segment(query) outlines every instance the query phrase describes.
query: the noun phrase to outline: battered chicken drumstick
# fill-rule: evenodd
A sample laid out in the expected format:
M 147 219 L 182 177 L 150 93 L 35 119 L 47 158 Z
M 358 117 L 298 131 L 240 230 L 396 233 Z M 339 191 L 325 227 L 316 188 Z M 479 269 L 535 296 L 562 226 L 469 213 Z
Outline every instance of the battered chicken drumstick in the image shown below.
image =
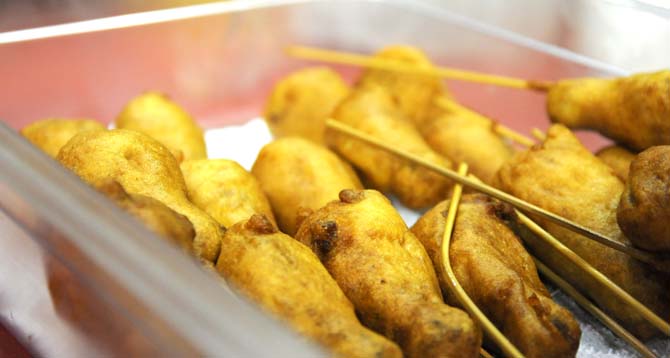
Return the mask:
M 670 228 L 669 224 L 670 216 L 670 146 L 656 146 L 648 149 L 639 154 L 631 163 L 629 177 L 618 207 L 617 214 L 618 223 L 622 230 L 635 246 L 649 250 L 658 251 L 670 251 Z
M 670 70 L 651 73 L 643 73 L 615 79 L 601 79 L 591 78 L 560 81 L 550 86 L 547 101 L 547 109 L 552 121 L 563 124 L 571 128 L 586 128 L 595 130 L 635 150 L 639 151 L 655 145 L 670 144 Z
M 561 125 L 554 125 L 549 130 L 544 142 L 516 155 L 501 168 L 496 178 L 497 185 L 509 193 L 603 234 L 624 243 L 629 243 L 616 223 L 616 210 L 623 185 L 607 166 L 586 149 L 568 129 Z M 537 217 L 538 222 L 563 243 L 630 294 L 662 317 L 670 316 L 670 296 L 668 292 L 668 277 L 627 255 Z M 629 306 L 614 297 L 590 276 L 584 274 L 571 262 L 540 240 L 529 240 L 531 251 L 561 276 L 590 296 L 595 302 L 637 336 L 647 338 L 659 333 Z
M 123 129 L 116 129 L 108 131 L 84 131 L 73 137 L 60 151 L 57 158 L 61 164 L 75 173 L 83 180 L 94 186 L 112 180 L 117 181 L 128 193 L 142 195 L 154 198 L 185 217 L 192 223 L 196 233 L 193 244 L 195 254 L 206 262 L 214 263 L 219 253 L 222 232 L 220 226 L 214 219 L 198 208 L 188 198 L 184 179 L 176 159 L 169 150 L 157 141 L 142 133 Z
M 405 205 L 415 209 L 432 205 L 443 199 L 452 184 L 449 180 L 429 170 L 415 165 L 386 152 L 336 132 L 328 132 L 327 140 L 334 149 L 361 171 L 374 189 L 386 192 L 394 192 Z M 440 166 L 451 167 L 451 162 L 435 152 L 428 146 L 412 123 L 402 115 L 395 104 L 392 97 L 385 88 L 374 84 L 356 88 L 338 107 L 333 114 L 334 119 L 344 123 L 426 159 Z
M 364 72 L 359 80 L 358 85 L 362 86 L 374 84 L 384 87 L 390 94 L 404 116 L 416 124 L 422 122 L 425 118 L 430 117 L 435 98 L 442 96 L 449 96 L 446 87 L 440 78 L 375 69 L 369 69 Z M 419 68 L 433 68 L 432 64 L 426 55 L 419 49 L 411 46 L 401 45 L 387 46 L 372 57 L 376 58 L 410 64 Z
M 55 158 L 62 147 L 73 137 L 80 132 L 92 130 L 107 130 L 102 124 L 94 120 L 90 119 L 49 118 L 37 121 L 21 129 L 21 134 L 33 144 L 42 150 L 50 156 Z
M 386 88 L 404 115 L 412 121 L 430 147 L 438 153 L 454 162 L 467 162 L 471 172 L 488 183 L 502 163 L 512 155 L 512 149 L 494 130 L 495 124 L 492 120 L 469 110 L 448 99 L 450 96 L 440 78 L 376 69 L 368 69 L 359 80 L 359 85 L 376 84 Z M 419 49 L 409 46 L 388 46 L 376 54 L 373 58 L 407 64 L 422 68 L 433 68 L 432 64 L 426 55 Z M 450 104 L 447 109 L 444 103 Z M 477 142 L 476 146 L 470 145 Z
M 362 185 L 352 168 L 335 154 L 326 148 L 305 139 L 294 137 L 288 137 L 273 141 L 262 148 L 252 168 L 253 175 L 257 178 L 275 213 L 279 227 L 285 234 L 294 235 L 298 228 L 298 222 L 315 210 L 338 198 L 339 192 L 344 189 L 362 189 Z
M 184 176 L 189 198 L 193 203 L 212 217 L 225 227 L 229 227 L 242 220 L 246 220 L 253 214 L 264 214 L 274 225 L 275 221 L 270 204 L 256 178 L 235 161 L 223 159 L 202 159 L 198 160 L 188 160 L 181 163 L 180 167 Z
M 462 196 L 450 245 L 450 261 L 457 279 L 470 298 L 517 348 L 527 357 L 575 357 L 580 337 L 579 325 L 568 311 L 554 302 L 538 276 L 534 262 L 510 227 L 515 217 L 513 208 L 482 194 L 470 194 Z M 443 201 L 421 217 L 411 230 L 424 245 L 436 268 L 440 268 L 442 264 L 440 249 L 445 228 L 445 217 L 450 201 Z M 438 274 L 444 295 L 449 297 L 449 285 L 446 279 Z
M 435 273 L 430 260 L 420 242 L 408 229 L 389 201 L 379 192 L 371 190 L 359 191 L 345 190 L 340 193 L 340 201 L 331 202 L 307 218 L 300 227 L 296 239 L 308 245 L 320 258 L 322 262 L 354 305 L 363 323 L 397 342 L 407 357 L 477 357 L 481 342 L 481 333 L 473 321 L 462 311 L 444 304 Z
M 347 95 L 349 90 L 347 85 L 337 73 L 325 67 L 314 67 L 297 71 L 285 77 L 275 85 L 264 110 L 264 118 L 275 138 L 291 136 L 299 136 L 313 141 L 317 143 L 323 143 L 324 127 L 324 122 L 341 100 Z
M 216 266 L 221 275 L 264 308 L 288 323 L 299 332 L 331 349 L 339 357 L 368 357 L 372 358 L 391 357 L 402 357 L 401 351 L 394 343 L 362 326 L 355 315 L 354 308 L 337 284 L 309 248 L 286 235 L 279 232 L 265 216 L 256 214 L 249 219 L 241 222 L 228 229 L 223 238 L 222 251 Z

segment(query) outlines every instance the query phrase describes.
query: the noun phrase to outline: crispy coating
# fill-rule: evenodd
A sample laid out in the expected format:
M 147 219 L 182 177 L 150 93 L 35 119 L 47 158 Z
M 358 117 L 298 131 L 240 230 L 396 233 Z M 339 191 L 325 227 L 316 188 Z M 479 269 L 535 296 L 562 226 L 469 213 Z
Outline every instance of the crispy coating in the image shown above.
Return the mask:
M 402 357 L 401 351 L 394 343 L 362 326 L 355 314 L 353 306 L 333 279 L 309 248 L 277 230 L 267 217 L 255 213 L 250 219 L 240 222 L 228 229 L 223 238 L 222 252 L 216 266 L 220 274 L 268 311 L 282 319 L 299 332 L 331 349 L 337 357 Z
M 455 109 L 436 111 L 435 115 L 428 117 L 417 125 L 423 137 L 433 150 L 456 163 L 467 162 L 471 172 L 486 183 L 490 183 L 495 174 L 505 161 L 511 157 L 514 151 L 510 144 L 495 132 L 495 122 L 474 112 L 453 108 Z
M 326 67 L 313 67 L 294 72 L 281 80 L 275 86 L 266 104 L 264 118 L 275 138 L 290 136 L 297 136 L 309 139 L 319 144 L 323 143 L 324 137 L 325 122 L 340 101 L 345 98 L 350 90 L 339 74 Z
M 51 118 L 37 121 L 25 127 L 21 130 L 21 134 L 32 143 L 50 156 L 54 158 L 58 155 L 59 150 L 74 136 L 80 132 L 90 130 L 105 130 L 106 128 L 100 123 L 91 119 L 77 119 L 55 118 Z
M 156 199 L 147 196 L 127 193 L 121 185 L 115 179 L 100 183 L 96 188 L 97 190 L 105 195 L 113 201 L 120 207 L 141 221 L 146 227 L 189 253 L 193 253 L 193 241 L 195 236 L 195 232 L 192 224 L 186 217 L 176 212 Z
M 347 296 L 353 303 L 363 323 L 398 343 L 407 357 L 477 357 L 481 342 L 481 333 L 475 323 L 461 310 L 448 306 L 443 302 L 438 283 L 430 259 L 421 244 L 407 228 L 401 218 L 385 197 L 377 191 L 369 190 L 361 191 L 345 190 L 340 193 L 340 201 L 334 201 L 317 211 L 303 222 L 295 238 L 306 244 L 316 253 Z
M 219 224 L 212 218 L 189 201 L 187 197 L 185 183 L 177 162 L 173 155 L 159 142 L 144 134 L 129 130 L 117 129 L 108 131 L 94 131 L 82 132 L 71 139 L 61 150 L 57 158 L 62 164 L 93 186 L 97 186 L 111 179 L 116 180 L 128 193 L 143 195 L 156 199 L 178 213 L 187 217 L 195 229 L 194 250 L 197 256 L 206 261 L 214 261 L 218 256 L 222 232 Z
M 656 146 L 648 149 L 639 154 L 632 162 L 630 166 L 630 174 L 624 192 L 621 197 L 617 212 L 617 218 L 619 226 L 633 244 L 641 248 L 654 251 L 670 251 L 670 228 L 668 221 L 670 214 L 670 146 Z
M 416 75 L 373 69 L 369 69 L 363 73 L 357 84 L 362 85 L 377 84 L 387 89 L 403 114 L 415 123 L 419 123 L 429 115 L 435 97 L 441 95 L 448 95 L 446 88 L 438 77 Z M 425 54 L 419 48 L 403 45 L 396 45 L 386 47 L 373 56 L 384 60 L 410 64 L 422 68 L 433 68 L 432 64 Z
M 617 145 L 613 145 L 600 149 L 595 155 L 612 169 L 614 174 L 625 184 L 628 178 L 630 164 L 636 156 L 634 153 L 623 147 Z
M 167 147 L 179 162 L 183 160 L 205 159 L 207 155 L 203 131 L 189 114 L 182 108 L 163 94 L 158 92 L 146 92 L 134 98 L 126 104 L 122 111 L 117 117 L 115 122 L 116 128 L 134 130 L 148 135 Z
M 264 214 L 272 223 L 276 225 L 270 204 L 256 178 L 235 161 L 222 159 L 203 159 L 182 162 L 180 167 L 184 177 L 190 200 L 202 210 L 210 215 L 226 228 L 238 222 L 247 219 L 254 214 Z
M 569 311 L 555 303 L 538 276 L 534 262 L 510 227 L 508 221 L 516 219 L 512 207 L 481 194 L 469 194 L 462 197 L 451 241 L 450 262 L 457 279 L 468 295 L 481 310 L 526 357 L 574 357 L 578 349 L 581 331 L 577 322 Z M 443 201 L 421 217 L 411 230 L 423 244 L 436 267 L 442 267 L 440 249 L 445 227 L 445 217 L 450 201 Z M 443 276 L 438 275 L 443 292 L 448 297 L 449 287 Z
M 628 239 L 623 235 L 616 222 L 616 211 L 623 184 L 612 172 L 609 167 L 588 151 L 568 129 L 561 125 L 554 125 L 548 131 L 546 141 L 516 155 L 502 167 L 495 180 L 499 187 L 511 194 L 621 242 L 628 243 Z M 598 243 L 540 218 L 535 219 L 559 240 L 629 293 L 662 317 L 670 316 L 670 299 L 667 289 L 668 277 L 623 253 Z M 627 305 L 614 297 L 604 288 L 541 240 L 528 240 L 528 244 L 534 254 L 560 275 L 588 295 L 604 310 L 638 337 L 648 338 L 659 332 Z
M 312 211 L 320 208 L 329 202 L 337 199 L 340 191 L 344 189 L 362 189 L 362 185 L 352 168 L 335 154 L 326 148 L 305 139 L 294 137 L 287 137 L 273 141 L 261 149 L 252 169 L 252 174 L 256 177 L 274 209 L 279 227 L 282 231 L 290 235 L 294 235 L 298 228 L 299 222 Z
M 670 144 L 670 69 L 653 73 L 643 73 L 615 79 L 599 79 L 591 78 L 560 81 L 550 88 L 547 99 L 547 109 L 552 121 L 563 124 L 571 128 L 585 128 L 595 130 L 634 150 L 640 151 L 655 145 Z
M 472 173 L 488 183 L 492 177 L 505 160 L 512 155 L 512 148 L 499 136 L 493 130 L 494 123 L 489 119 L 466 111 L 452 110 L 448 111 L 438 108 L 434 102 L 439 96 L 450 96 L 440 78 L 414 75 L 373 69 L 364 72 L 359 82 L 359 86 L 374 84 L 384 87 L 391 96 L 404 116 L 414 123 L 429 146 L 439 154 L 455 162 L 467 162 Z M 432 63 L 421 50 L 410 46 L 396 45 L 384 48 L 374 56 L 377 58 L 411 64 L 424 68 L 432 68 Z
M 392 154 L 359 141 L 346 135 L 329 131 L 327 139 L 332 147 L 362 172 L 365 177 L 375 189 L 396 194 L 402 203 L 412 208 L 420 208 L 432 205 L 441 200 L 451 187 L 451 182 L 442 176 L 427 169 L 408 162 Z M 333 117 L 337 120 L 368 134 L 441 166 L 451 168 L 452 164 L 449 160 L 434 152 L 423 139 L 415 126 L 399 112 L 391 97 L 385 89 L 377 85 L 367 85 L 355 89 L 337 108 Z

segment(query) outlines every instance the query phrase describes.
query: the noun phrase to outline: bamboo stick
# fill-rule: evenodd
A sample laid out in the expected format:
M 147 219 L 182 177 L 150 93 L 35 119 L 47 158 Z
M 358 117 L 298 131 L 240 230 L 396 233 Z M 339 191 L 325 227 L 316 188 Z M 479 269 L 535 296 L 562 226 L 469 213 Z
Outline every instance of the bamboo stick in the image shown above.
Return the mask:
M 540 273 L 569 296 L 578 304 L 592 315 L 615 334 L 629 344 L 644 357 L 649 358 L 657 358 L 657 356 L 646 346 L 634 336 L 605 313 L 580 293 L 571 285 L 550 269 L 535 257 L 532 257 Z
M 293 57 L 318 61 L 356 66 L 420 75 L 487 84 L 498 86 L 539 91 L 545 92 L 551 87 L 552 83 L 543 81 L 531 81 L 523 79 L 481 73 L 477 72 L 444 67 L 418 67 L 412 64 L 395 61 L 357 54 L 302 46 L 291 46 L 286 49 L 287 54 Z
M 451 267 L 449 252 L 450 248 L 450 242 L 454 227 L 463 187 L 458 183 L 454 187 L 446 218 L 445 227 L 441 245 L 441 260 L 443 273 L 450 290 L 458 300 L 463 308 L 480 324 L 486 334 L 503 352 L 508 357 L 523 357 L 523 355 L 493 324 L 476 305 L 467 294 L 458 281 Z M 458 174 L 466 176 L 468 167 L 466 163 L 460 163 L 458 170 Z
M 532 128 L 531 133 L 538 141 L 543 141 L 546 139 L 546 135 L 543 131 L 538 128 Z
M 556 251 L 567 258 L 587 274 L 609 289 L 612 294 L 629 305 L 648 322 L 666 335 L 670 337 L 670 324 L 657 315 L 643 304 L 621 288 L 607 277 L 558 240 L 532 220 L 522 213 L 517 210 L 518 220 L 536 235 L 552 246 Z
M 483 348 L 480 348 L 480 357 L 483 358 L 495 358 L 492 355 Z

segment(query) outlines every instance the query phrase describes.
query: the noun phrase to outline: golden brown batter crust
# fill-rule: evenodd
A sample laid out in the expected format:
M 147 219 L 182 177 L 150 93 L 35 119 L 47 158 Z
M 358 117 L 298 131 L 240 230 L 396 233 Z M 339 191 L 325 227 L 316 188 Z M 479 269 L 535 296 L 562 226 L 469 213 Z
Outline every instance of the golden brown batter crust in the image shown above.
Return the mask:
M 294 137 L 287 137 L 276 140 L 262 148 L 252 169 L 252 173 L 258 180 L 271 204 L 277 219 L 279 227 L 282 231 L 293 236 L 297 230 L 300 221 L 314 210 L 318 209 L 337 198 L 340 191 L 344 189 L 362 189 L 361 184 L 352 168 L 335 154 L 326 148 L 305 139 Z
M 591 78 L 560 81 L 551 87 L 547 99 L 547 108 L 552 121 L 563 124 L 571 128 L 584 128 L 596 130 L 606 136 L 635 150 L 642 150 L 655 145 L 670 144 L 670 69 L 653 73 L 643 73 L 615 79 L 601 79 Z
M 617 217 L 619 225 L 628 238 L 637 246 L 644 249 L 656 251 L 670 251 L 670 146 L 656 146 L 648 149 L 639 154 L 631 163 L 629 178 L 619 204 L 617 212 Z
M 275 85 L 264 110 L 264 118 L 275 138 L 291 136 L 299 136 L 313 141 L 322 145 L 324 138 L 325 120 L 329 117 L 336 106 L 348 93 L 348 87 L 339 74 L 326 67 L 312 67 L 293 72 L 284 78 Z
M 568 129 L 561 125 L 554 125 L 549 129 L 545 142 L 517 154 L 501 168 L 496 178 L 498 186 L 509 193 L 621 242 L 629 243 L 616 223 L 616 212 L 623 185 L 609 167 L 588 151 Z M 629 256 L 537 217 L 537 222 L 584 259 L 648 307 L 663 317 L 670 317 L 670 298 L 668 294 L 668 278 Z M 536 244 L 529 249 L 557 273 L 587 294 L 604 310 L 638 337 L 647 338 L 659 333 L 626 304 L 611 296 L 608 291 L 540 240 L 533 240 Z
M 307 245 L 316 253 L 347 296 L 354 304 L 363 323 L 398 343 L 407 357 L 477 357 L 481 341 L 481 333 L 475 323 L 462 311 L 444 304 L 432 264 L 420 242 L 408 229 L 389 201 L 379 192 L 372 190 L 358 191 L 346 190 L 341 192 L 339 201 L 332 202 L 308 217 L 302 224 L 295 238 Z
M 396 194 L 403 203 L 412 208 L 419 208 L 432 205 L 443 199 L 452 184 L 449 180 L 429 170 L 401 159 L 394 155 L 361 142 L 346 135 L 329 131 L 327 139 L 330 145 L 348 161 L 358 168 L 375 189 Z M 333 118 L 392 145 L 424 158 L 434 163 L 448 168 L 452 166 L 449 160 L 436 153 L 429 147 L 413 124 L 401 114 L 387 90 L 377 85 L 367 85 L 363 87 L 357 87 L 336 109 Z
M 534 262 L 510 227 L 508 221 L 515 219 L 515 213 L 511 207 L 482 194 L 467 194 L 462 197 L 451 241 L 450 260 L 454 274 L 468 295 L 481 310 L 526 357 L 574 357 L 579 346 L 580 332 L 579 325 L 569 311 L 554 302 L 539 278 Z M 442 266 L 440 249 L 445 227 L 445 217 L 450 201 L 443 201 L 426 213 L 411 229 L 427 250 L 436 268 Z M 438 275 L 443 292 L 448 296 L 449 287 L 444 278 Z
M 248 220 L 241 222 L 228 229 L 223 239 L 222 252 L 216 266 L 219 273 L 249 297 L 260 304 L 263 308 L 286 322 L 303 335 L 311 338 L 329 348 L 338 357 L 398 358 L 402 356 L 400 349 L 392 342 L 362 326 L 356 317 L 353 306 L 333 279 L 309 248 L 286 235 L 279 232 L 265 216 L 256 214 Z

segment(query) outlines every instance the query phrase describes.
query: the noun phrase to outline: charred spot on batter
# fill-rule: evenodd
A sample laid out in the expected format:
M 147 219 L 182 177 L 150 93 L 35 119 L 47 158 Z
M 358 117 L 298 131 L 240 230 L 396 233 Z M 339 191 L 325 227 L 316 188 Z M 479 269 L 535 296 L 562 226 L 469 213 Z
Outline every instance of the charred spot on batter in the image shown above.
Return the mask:
M 365 198 L 365 194 L 363 190 L 358 191 L 350 189 L 347 189 L 340 191 L 339 196 L 340 201 L 344 203 L 356 203 L 364 199 Z
M 516 221 L 517 217 L 514 208 L 509 204 L 497 201 L 493 201 L 487 207 L 487 213 L 493 215 L 503 221 L 507 222 L 511 222 Z
M 631 206 L 634 207 L 638 204 L 638 202 L 632 190 L 626 190 L 626 198 Z
M 263 214 L 255 214 L 245 223 L 245 228 L 255 233 L 260 234 L 272 234 L 277 232 L 277 230 L 267 217 Z
M 561 320 L 557 318 L 555 319 L 551 319 L 550 321 L 552 324 L 567 341 L 573 344 L 578 344 L 579 340 L 579 335 L 575 336 L 574 334 L 571 334 L 570 328 Z
M 281 117 L 278 113 L 272 112 L 267 116 L 269 121 L 273 123 L 276 123 L 280 121 Z
M 321 259 L 325 259 L 334 246 L 334 242 L 337 238 L 337 232 L 338 230 L 336 222 L 331 220 L 325 221 L 318 221 L 312 224 L 311 231 L 313 238 L 313 249 Z
M 410 329 L 407 327 L 402 327 L 402 326 L 393 329 L 391 335 L 391 339 L 397 343 L 401 346 L 407 346 L 411 340 L 412 336 L 411 335 Z

